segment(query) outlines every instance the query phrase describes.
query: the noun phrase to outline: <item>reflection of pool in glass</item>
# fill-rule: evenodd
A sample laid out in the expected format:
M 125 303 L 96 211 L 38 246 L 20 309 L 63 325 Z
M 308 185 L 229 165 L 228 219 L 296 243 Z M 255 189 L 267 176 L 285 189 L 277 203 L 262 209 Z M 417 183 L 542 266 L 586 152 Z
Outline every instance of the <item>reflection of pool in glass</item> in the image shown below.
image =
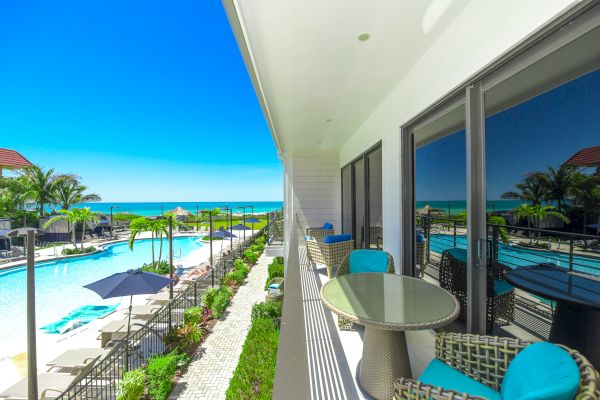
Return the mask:
M 134 251 L 129 250 L 127 243 L 117 243 L 106 246 L 104 251 L 91 255 L 40 263 L 36 265 L 36 318 L 38 328 L 64 317 L 73 310 L 85 305 L 104 305 L 117 303 L 119 299 L 102 300 L 98 295 L 82 286 L 115 273 L 138 267 L 152 261 L 151 248 L 151 241 L 145 239 L 135 241 Z M 26 326 L 26 267 L 18 267 L 0 272 L 0 320 L 3 324 L 0 328 L 0 343 L 24 342 Z M 197 237 L 173 237 L 174 252 L 178 257 L 180 249 L 183 258 L 202 246 Z M 164 239 L 162 259 L 168 258 L 168 243 Z M 156 257 L 158 257 L 158 240 L 155 240 Z M 7 349 L 0 349 L 1 356 Z
M 508 267 L 515 268 L 519 266 L 524 266 L 543 263 L 551 263 L 564 268 L 569 268 L 569 254 L 563 252 L 526 249 L 500 243 L 498 257 L 500 262 Z M 436 234 L 431 234 L 430 250 L 437 253 L 442 253 L 444 250 L 455 247 L 466 249 L 466 235 L 456 235 L 456 246 L 454 246 L 454 239 L 452 235 Z M 573 255 L 573 270 L 596 275 L 600 275 L 600 259 L 591 257 L 586 257 L 579 255 Z

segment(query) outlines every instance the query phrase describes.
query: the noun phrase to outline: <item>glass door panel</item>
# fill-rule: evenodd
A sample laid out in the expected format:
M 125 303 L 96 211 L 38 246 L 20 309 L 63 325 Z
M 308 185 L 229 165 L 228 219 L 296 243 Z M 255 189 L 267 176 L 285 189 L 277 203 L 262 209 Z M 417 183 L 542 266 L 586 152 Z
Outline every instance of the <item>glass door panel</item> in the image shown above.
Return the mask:
M 382 206 L 382 149 L 380 147 L 367 155 L 368 171 L 368 221 L 369 225 L 368 242 L 368 247 L 375 249 L 383 249 L 383 229 Z

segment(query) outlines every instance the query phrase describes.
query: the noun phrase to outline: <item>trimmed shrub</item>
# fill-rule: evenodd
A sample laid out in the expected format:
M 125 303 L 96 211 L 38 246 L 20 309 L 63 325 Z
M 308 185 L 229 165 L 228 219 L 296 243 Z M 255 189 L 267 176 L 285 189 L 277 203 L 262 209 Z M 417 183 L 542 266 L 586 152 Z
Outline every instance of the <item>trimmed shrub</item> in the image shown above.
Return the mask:
M 260 244 L 262 244 L 264 246 L 266 242 L 266 237 L 264 236 L 260 236 L 255 239 L 255 243 Z
M 251 264 L 255 264 L 257 262 L 259 255 L 250 249 L 246 249 L 243 254 L 245 259 Z
M 96 251 L 96 248 L 93 246 L 89 246 L 87 247 L 82 248 L 84 249 L 78 248 L 65 248 L 61 251 L 62 255 L 70 255 L 87 254 Z
M 251 319 L 252 322 L 260 318 L 264 318 L 273 320 L 279 327 L 282 313 L 282 301 L 274 301 L 272 302 L 263 302 L 254 304 L 252 308 Z
M 271 280 L 276 277 L 284 277 L 284 270 L 283 259 L 279 257 L 277 257 L 269 264 L 268 269 L 268 277 L 265 286 L 265 290 L 269 289 L 268 288 L 268 285 Z
M 219 288 L 208 288 L 204 294 L 201 299 L 201 303 L 206 307 L 210 309 L 211 308 L 214 301 L 215 296 L 217 295 L 218 289 Z
M 246 274 L 243 270 L 235 270 L 226 274 L 223 278 L 222 283 L 225 285 L 232 286 L 230 285 L 234 284 L 238 286 L 241 286 L 245 280 Z
M 152 400 L 167 400 L 172 388 L 174 375 L 180 361 L 180 357 L 177 353 L 173 352 L 169 354 L 150 358 L 147 368 L 148 386 L 148 394 Z
M 158 274 L 165 275 L 170 273 L 170 269 L 169 264 L 166 260 L 161 260 L 160 262 L 156 261 L 153 263 L 146 263 L 142 265 L 141 270 L 146 272 L 150 272 Z
M 191 324 L 196 325 L 200 324 L 202 318 L 201 314 L 202 312 L 201 307 L 195 306 L 196 307 L 191 307 L 186 309 L 183 314 L 184 320 L 184 324 Z
M 249 272 L 249 268 L 246 264 L 242 259 L 236 259 L 234 262 L 234 270 L 239 271 L 243 271 L 245 276 L 247 276 Z
M 144 370 L 140 368 L 134 370 L 128 371 L 123 374 L 123 378 L 119 384 L 117 395 L 117 400 L 140 400 L 144 398 L 146 385 L 146 374 Z
M 249 331 L 237 366 L 226 393 L 227 400 L 242 399 L 271 399 L 275 372 L 279 334 L 276 324 L 269 318 L 258 318 L 253 321 Z
M 223 313 L 229 304 L 231 299 L 233 296 L 233 292 L 231 288 L 227 286 L 221 286 L 217 292 L 213 300 L 211 307 L 211 311 L 213 316 L 217 319 L 221 317 Z

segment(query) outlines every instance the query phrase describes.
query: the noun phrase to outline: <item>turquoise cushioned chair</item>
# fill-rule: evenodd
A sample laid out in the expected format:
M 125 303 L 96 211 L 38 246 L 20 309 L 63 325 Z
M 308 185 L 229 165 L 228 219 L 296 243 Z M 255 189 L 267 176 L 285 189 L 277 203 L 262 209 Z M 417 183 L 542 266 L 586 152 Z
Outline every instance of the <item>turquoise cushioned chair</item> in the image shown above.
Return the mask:
M 560 345 L 543 342 L 533 343 L 511 338 L 441 332 L 436 335 L 436 356 L 417 380 L 406 378 L 399 378 L 395 386 L 394 400 L 411 399 L 446 400 L 451 399 L 472 400 L 488 399 L 494 400 L 597 400 L 600 395 L 600 377 L 591 364 L 578 352 Z

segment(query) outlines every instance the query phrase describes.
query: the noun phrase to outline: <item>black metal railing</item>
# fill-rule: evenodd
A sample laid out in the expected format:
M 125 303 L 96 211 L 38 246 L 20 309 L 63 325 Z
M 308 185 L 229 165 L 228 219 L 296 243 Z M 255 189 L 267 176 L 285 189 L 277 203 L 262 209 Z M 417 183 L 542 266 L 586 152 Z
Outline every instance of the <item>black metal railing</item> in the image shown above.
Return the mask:
M 487 240 L 489 258 L 493 261 L 511 268 L 527 265 L 538 264 L 550 264 L 573 271 L 595 275 L 600 275 L 600 254 L 591 249 L 590 243 L 598 246 L 598 237 L 589 235 L 509 225 L 488 224 Z M 449 248 L 466 248 L 466 223 L 462 220 L 430 216 L 418 216 L 417 221 L 417 226 L 423 233 L 426 239 L 426 251 L 428 261 L 436 266 L 442 252 Z
M 281 210 L 276 210 L 272 211 L 267 214 L 267 224 L 266 226 L 268 234 L 268 243 L 270 244 L 276 241 L 283 241 L 283 209 Z
M 202 296 L 208 287 L 219 282 L 226 273 L 233 269 L 233 264 L 235 259 L 243 256 L 243 252 L 254 243 L 255 239 L 265 233 L 267 226 L 242 241 L 216 261 L 208 274 L 191 283 L 188 287 L 177 293 L 169 303 L 161 308 L 143 325 L 134 324 L 134 332 L 118 341 L 109 351 L 107 355 L 92 365 L 90 369 L 83 371 L 65 391 L 56 398 L 63 400 L 90 399 L 113 400 L 117 398 L 119 385 L 124 371 L 142 367 L 151 356 L 163 354 L 168 350 L 163 339 L 174 328 L 183 323 L 183 316 L 185 309 L 194 306 L 200 305 Z

